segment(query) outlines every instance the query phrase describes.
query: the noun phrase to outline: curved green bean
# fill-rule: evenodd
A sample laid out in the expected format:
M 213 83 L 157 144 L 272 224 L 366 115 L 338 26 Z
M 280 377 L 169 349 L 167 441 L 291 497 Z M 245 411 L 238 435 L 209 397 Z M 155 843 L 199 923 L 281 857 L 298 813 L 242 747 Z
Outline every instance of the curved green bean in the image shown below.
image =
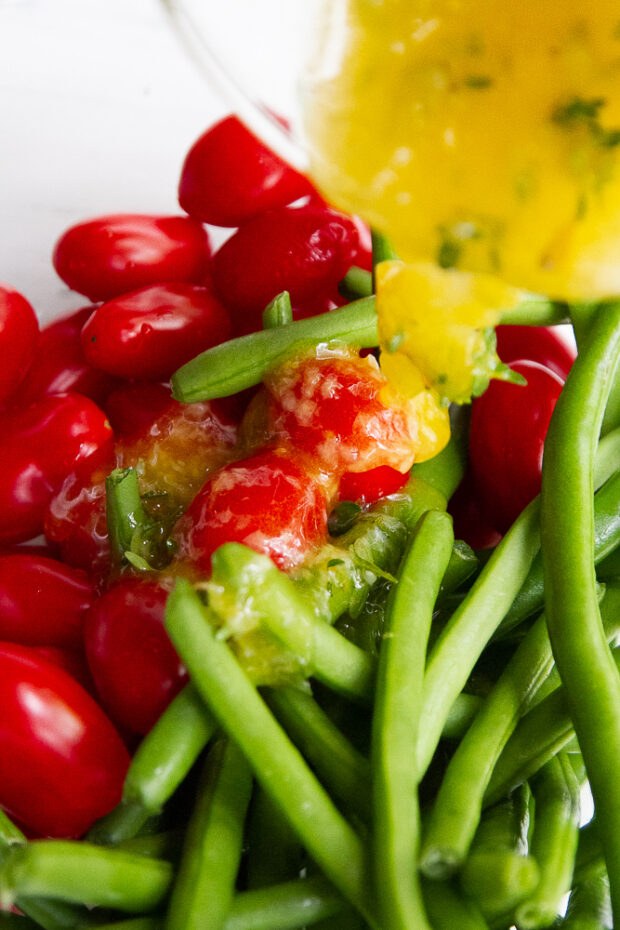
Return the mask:
M 375 881 L 383 930 L 408 930 L 429 927 L 421 895 L 417 871 L 419 824 L 417 788 L 422 773 L 417 769 L 415 749 L 418 738 L 427 641 L 435 603 L 443 576 L 451 555 L 453 542 L 452 520 L 444 511 L 430 511 L 419 521 L 400 568 L 398 583 L 391 589 L 386 614 L 386 625 L 379 661 L 372 731 L 373 806 L 374 811 L 373 834 Z
M 0 869 L 0 896 L 4 901 L 33 897 L 59 898 L 63 901 L 109 908 L 135 913 L 153 910 L 163 899 L 168 892 L 172 881 L 172 868 L 169 862 L 132 855 L 121 850 L 91 845 L 84 842 L 53 840 L 36 840 L 26 844 L 12 847 Z
M 620 302 L 601 307 L 594 320 L 588 340 L 573 366 L 554 410 L 546 440 L 542 482 L 541 533 L 549 633 L 588 773 L 597 810 L 600 816 L 601 837 L 608 869 L 615 921 L 620 925 L 620 793 L 617 780 L 617 761 L 620 756 L 620 677 L 606 641 L 598 608 L 593 560 L 593 471 L 594 455 L 606 401 L 620 354 Z
M 158 813 L 184 779 L 215 731 L 215 721 L 190 683 L 175 697 L 143 740 L 135 753 L 126 776 L 121 804 L 92 827 L 88 835 L 90 841 L 104 845 L 112 845 L 134 837 L 150 816 Z
M 435 750 L 450 710 L 484 648 L 501 621 L 526 577 L 539 545 L 538 520 L 538 503 L 534 500 L 521 514 L 497 547 L 467 595 L 438 637 L 428 659 L 424 681 L 422 712 L 425 724 L 419 735 L 417 752 L 418 772 L 424 773 Z
M 245 616 L 247 620 L 267 630 L 297 658 L 306 674 L 312 675 L 329 687 L 353 699 L 368 701 L 372 695 L 376 665 L 374 657 L 359 648 L 313 612 L 286 573 L 280 571 L 268 557 L 238 543 L 224 543 L 212 555 L 212 578 L 208 585 L 210 606 L 222 620 L 225 628 L 232 617 Z
M 312 346 L 333 341 L 349 343 L 362 347 L 372 347 L 378 344 L 377 326 L 374 297 L 361 299 L 329 313 L 246 335 L 221 344 L 203 352 L 177 370 L 171 380 L 174 399 L 187 403 L 231 395 L 259 383 L 269 370 L 292 355 Z
M 617 466 L 620 459 L 620 446 L 612 475 L 606 477 L 600 488 L 594 496 L 594 546 L 593 555 L 594 565 L 598 564 L 616 550 L 620 544 L 620 472 Z M 504 635 L 541 608 L 544 602 L 544 581 L 542 555 L 540 552 L 534 561 L 526 579 L 498 630 L 498 635 Z
M 488 805 L 496 802 L 535 773 L 574 738 L 573 723 L 566 703 L 565 688 L 559 687 L 546 696 L 523 717 L 507 742 L 495 767 L 484 796 L 484 804 Z M 601 611 L 607 638 L 611 641 L 617 636 L 620 625 L 620 583 L 607 585 L 601 604 Z M 614 660 L 620 668 L 620 648 L 616 647 L 611 651 Z
M 421 868 L 431 877 L 443 877 L 458 868 L 465 858 L 479 821 L 484 794 L 496 762 L 519 718 L 524 714 L 537 690 L 547 677 L 554 664 L 544 614 L 536 622 L 522 641 L 485 701 L 453 755 L 440 785 L 425 833 L 421 854 Z
M 233 898 L 242 850 L 245 818 L 252 790 L 252 776 L 246 761 L 238 747 L 229 740 L 220 740 L 211 747 L 205 765 L 197 802 L 188 826 L 183 853 L 170 898 L 165 926 L 167 930 L 222 930 Z

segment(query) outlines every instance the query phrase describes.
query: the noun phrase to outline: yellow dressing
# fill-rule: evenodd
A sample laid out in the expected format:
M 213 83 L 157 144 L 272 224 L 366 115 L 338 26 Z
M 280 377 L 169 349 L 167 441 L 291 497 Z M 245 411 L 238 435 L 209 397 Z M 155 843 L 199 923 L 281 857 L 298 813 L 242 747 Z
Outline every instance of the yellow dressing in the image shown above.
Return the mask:
M 483 285 L 474 299 L 451 282 L 449 268 L 492 275 L 513 286 L 567 300 L 600 298 L 620 294 L 620 6 L 611 0 L 598 0 L 592 8 L 575 0 L 522 0 L 514 5 L 490 0 L 328 0 L 323 44 L 305 86 L 306 126 L 315 180 L 334 203 L 361 215 L 391 238 L 397 252 L 412 268 L 390 266 L 378 276 L 378 306 L 384 370 L 410 395 L 421 376 L 411 366 L 420 366 L 427 384 L 443 378 L 445 397 L 463 400 L 474 375 L 482 328 L 496 323 L 509 291 L 498 282 Z
M 382 262 L 377 268 L 377 304 L 380 342 L 383 348 L 381 367 L 387 377 L 401 385 L 408 395 L 419 389 L 420 370 L 443 398 L 461 403 L 468 401 L 476 390 L 476 378 L 483 378 L 488 368 L 489 352 L 485 330 L 497 323 L 502 310 L 513 308 L 521 301 L 523 293 L 504 284 L 494 276 L 442 269 L 429 263 Z

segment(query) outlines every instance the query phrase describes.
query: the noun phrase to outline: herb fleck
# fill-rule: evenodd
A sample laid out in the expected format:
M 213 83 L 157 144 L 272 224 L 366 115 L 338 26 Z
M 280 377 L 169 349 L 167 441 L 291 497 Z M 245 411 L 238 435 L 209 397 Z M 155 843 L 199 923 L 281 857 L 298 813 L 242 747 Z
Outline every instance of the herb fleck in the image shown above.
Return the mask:
M 465 86 L 471 89 L 478 89 L 476 90 L 487 89 L 493 85 L 493 80 L 489 75 L 479 74 L 473 74 L 466 76 L 463 82 Z
M 607 102 L 604 97 L 596 97 L 588 99 L 576 96 L 567 103 L 556 107 L 552 115 L 552 121 L 558 125 L 570 130 L 576 129 L 581 127 L 587 129 L 595 143 L 604 148 L 614 148 L 620 144 L 620 129 L 608 129 L 603 127 L 600 122 L 601 111 Z

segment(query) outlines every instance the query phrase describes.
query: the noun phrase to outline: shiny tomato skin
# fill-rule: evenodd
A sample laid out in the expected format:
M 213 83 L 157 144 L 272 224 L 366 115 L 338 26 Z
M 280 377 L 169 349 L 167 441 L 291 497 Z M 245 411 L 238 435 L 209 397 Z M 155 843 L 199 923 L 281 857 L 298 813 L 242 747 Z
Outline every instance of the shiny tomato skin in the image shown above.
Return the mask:
M 550 419 L 563 385 L 562 380 L 549 369 L 533 361 L 521 360 L 512 363 L 511 367 L 527 379 L 526 386 L 493 380 L 487 391 L 473 402 L 469 443 L 470 464 L 474 483 L 480 504 L 491 526 L 500 533 L 504 533 L 524 508 L 540 491 L 544 443 Z
M 327 504 L 325 492 L 316 477 L 309 473 L 303 461 L 287 450 L 265 449 L 250 457 L 224 466 L 208 479 L 174 529 L 173 538 L 178 544 L 178 559 L 188 561 L 202 571 L 209 572 L 212 553 L 224 542 L 238 542 L 271 557 L 278 567 L 286 569 L 300 562 L 312 547 L 325 539 L 327 524 Z
M 359 240 L 357 229 L 349 217 L 325 207 L 308 206 L 304 207 L 284 207 L 266 212 L 249 221 L 230 237 L 213 256 L 212 268 L 214 292 L 231 311 L 236 332 L 244 314 L 260 311 L 279 293 L 287 289 L 294 305 L 336 286 L 354 261 L 358 250 Z
M 235 116 L 228 116 L 207 130 L 193 145 L 185 158 L 179 185 L 179 203 L 188 214 L 204 222 L 223 227 L 237 227 L 267 210 L 286 205 L 312 192 L 313 188 L 308 179 L 287 164 L 268 148 Z
M 79 837 L 96 821 L 120 801 L 124 777 L 129 763 L 129 755 L 115 728 L 89 694 L 63 670 L 36 655 L 33 650 L 2 642 L 0 646 L 0 746 L 0 807 L 36 833 L 52 837 Z
M 42 329 L 39 335 L 34 363 L 26 381 L 19 393 L 19 404 L 34 402 L 44 395 L 73 392 L 89 397 L 99 405 L 103 404 L 111 391 L 119 385 L 118 379 L 94 367 L 87 362 L 82 349 L 80 336 L 83 326 L 95 308 L 85 307 L 68 316 L 55 321 Z
M 112 432 L 104 413 L 89 399 L 76 394 L 46 396 L 29 407 L 12 409 L 0 416 L 0 458 L 3 470 L 3 479 L 0 485 L 0 545 L 26 541 L 42 532 L 44 514 L 52 495 L 76 464 L 111 442 Z
M 156 581 L 127 578 L 107 590 L 93 605 L 86 620 L 84 641 L 89 666 L 102 705 L 117 725 L 137 734 L 146 734 L 186 681 L 187 675 L 165 631 L 164 616 L 168 590 Z
M 200 222 L 185 216 L 155 216 L 139 214 L 112 214 L 92 219 L 72 226 L 61 236 L 54 248 L 53 259 L 55 270 L 68 287 L 84 295 L 94 302 L 109 300 L 124 293 L 154 284 L 180 282 L 201 284 L 209 272 L 210 248 L 207 234 Z
M 364 472 L 346 472 L 341 476 L 338 492 L 338 498 L 343 501 L 353 501 L 359 503 L 370 504 L 399 491 L 405 486 L 409 478 L 409 472 L 402 473 L 389 466 L 379 466 Z
M 35 356 L 39 327 L 33 308 L 21 294 L 7 284 L 0 283 L 0 357 L 2 361 L 0 368 L 0 405 L 4 403 L 17 389 L 30 367 Z
M 88 362 L 94 367 L 124 378 L 164 380 L 170 377 L 176 369 L 202 351 L 228 339 L 231 333 L 231 326 L 227 311 L 207 288 L 180 283 L 176 284 L 158 284 L 125 294 L 103 304 L 94 311 L 85 324 L 81 336 L 82 349 Z
M 507 325 L 501 325 L 496 328 L 497 344 L 497 352 L 502 361 L 508 364 L 518 360 L 528 360 L 536 362 L 548 368 L 565 381 L 576 357 L 576 350 L 559 335 L 554 327 L 538 327 Z
M 93 601 L 94 594 L 92 586 L 86 574 L 48 557 L 25 553 L 0 554 L 0 640 L 34 646 L 56 646 L 80 648 L 82 644 L 84 618 Z
M 98 581 L 104 577 L 109 567 L 110 553 L 107 529 L 105 487 L 105 478 L 117 465 L 114 449 L 110 445 L 75 467 L 66 477 L 56 492 L 52 495 L 44 517 L 44 531 L 47 541 L 58 548 L 63 562 L 75 568 L 83 570 Z
M 299 357 L 280 367 L 265 381 L 268 394 L 267 433 L 273 440 L 304 452 L 325 470 L 338 476 L 345 471 L 366 472 L 381 465 L 388 465 L 402 472 L 409 470 L 413 462 L 415 449 L 408 415 L 404 407 L 384 403 L 382 395 L 386 382 L 373 357 L 361 358 L 353 352 L 341 355 Z

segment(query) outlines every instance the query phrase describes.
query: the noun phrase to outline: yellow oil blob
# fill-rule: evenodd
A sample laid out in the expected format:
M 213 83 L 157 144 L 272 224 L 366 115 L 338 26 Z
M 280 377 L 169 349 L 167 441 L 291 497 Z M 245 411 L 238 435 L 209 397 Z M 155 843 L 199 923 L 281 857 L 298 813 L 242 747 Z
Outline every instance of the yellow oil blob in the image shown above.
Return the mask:
M 498 323 L 502 311 L 515 307 L 523 298 L 522 292 L 506 285 L 493 276 L 443 269 L 429 263 L 405 263 L 392 261 L 381 263 L 377 268 L 377 304 L 380 338 L 382 349 L 381 366 L 386 376 L 411 397 L 420 389 L 422 371 L 427 381 L 445 400 L 463 403 L 485 388 L 495 364 L 494 340 L 490 340 L 488 330 Z

